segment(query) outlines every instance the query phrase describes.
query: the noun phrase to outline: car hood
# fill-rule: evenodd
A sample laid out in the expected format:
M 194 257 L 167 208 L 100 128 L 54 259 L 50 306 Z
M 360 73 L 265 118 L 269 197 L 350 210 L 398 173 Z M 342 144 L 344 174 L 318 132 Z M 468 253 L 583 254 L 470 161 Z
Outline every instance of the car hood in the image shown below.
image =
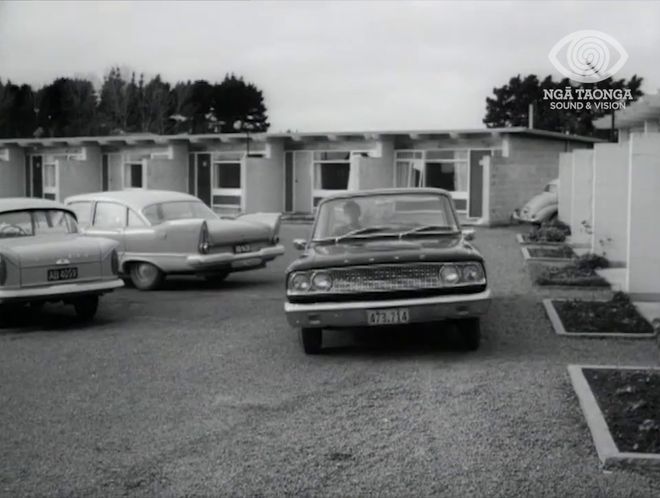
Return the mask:
M 213 245 L 221 245 L 226 243 L 243 242 L 251 242 L 269 240 L 272 238 L 272 230 L 270 226 L 262 223 L 237 219 L 215 219 L 206 221 L 211 241 Z
M 8 238 L 0 240 L 0 252 L 24 267 L 32 267 L 61 264 L 76 263 L 97 262 L 101 260 L 104 251 L 108 248 L 109 242 L 102 239 L 89 237 L 77 234 L 58 234 L 41 236 Z
M 373 238 L 365 240 L 348 240 L 336 244 L 318 245 L 311 245 L 301 257 L 290 265 L 288 271 L 321 268 L 376 264 L 415 262 L 471 261 L 483 261 L 482 257 L 478 251 L 460 235 L 437 237 L 426 237 L 399 239 Z
M 541 209 L 548 206 L 558 203 L 558 197 L 557 193 L 546 192 L 542 192 L 531 199 L 524 205 L 522 212 L 524 213 L 533 214 L 537 212 Z

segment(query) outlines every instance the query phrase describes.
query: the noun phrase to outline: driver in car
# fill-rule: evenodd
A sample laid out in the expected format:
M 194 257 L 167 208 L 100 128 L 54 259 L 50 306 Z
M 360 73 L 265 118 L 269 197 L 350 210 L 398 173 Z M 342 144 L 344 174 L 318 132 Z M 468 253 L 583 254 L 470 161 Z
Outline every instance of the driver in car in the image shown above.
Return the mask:
M 361 229 L 363 227 L 360 221 L 361 215 L 361 209 L 358 203 L 352 200 L 348 200 L 343 206 L 343 210 L 345 215 L 349 221 L 348 223 L 335 229 L 334 234 L 336 236 L 341 236 L 353 231 Z

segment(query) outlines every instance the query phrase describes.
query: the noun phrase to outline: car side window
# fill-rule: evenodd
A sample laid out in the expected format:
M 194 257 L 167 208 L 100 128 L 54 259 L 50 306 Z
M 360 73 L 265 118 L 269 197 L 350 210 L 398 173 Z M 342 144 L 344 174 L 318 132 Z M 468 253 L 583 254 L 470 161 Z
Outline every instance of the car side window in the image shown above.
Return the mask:
M 147 225 L 139 215 L 129 208 L 128 213 L 128 222 L 127 226 L 130 227 L 142 227 L 147 226 Z
M 68 207 L 75 213 L 78 221 L 78 224 L 82 227 L 90 225 L 91 217 L 91 202 L 85 201 L 77 202 L 70 203 Z
M 127 216 L 127 208 L 119 204 L 107 202 L 98 202 L 96 206 L 93 225 L 97 228 L 121 228 L 126 226 Z

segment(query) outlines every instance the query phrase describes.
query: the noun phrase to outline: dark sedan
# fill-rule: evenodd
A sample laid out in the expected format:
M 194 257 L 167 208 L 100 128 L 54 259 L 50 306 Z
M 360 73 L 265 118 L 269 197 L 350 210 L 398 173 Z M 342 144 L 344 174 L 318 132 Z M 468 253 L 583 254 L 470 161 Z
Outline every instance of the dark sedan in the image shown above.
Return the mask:
M 384 189 L 369 191 L 346 193 L 325 198 L 319 205 L 310 241 L 298 240 L 293 243 L 305 253 L 287 268 L 285 312 L 290 325 L 300 328 L 303 347 L 307 354 L 316 354 L 322 349 L 322 329 L 365 326 L 385 326 L 446 320 L 455 320 L 469 350 L 477 350 L 480 342 L 480 316 L 487 312 L 490 302 L 484 259 L 470 242 L 472 231 L 462 231 L 449 192 L 437 189 Z

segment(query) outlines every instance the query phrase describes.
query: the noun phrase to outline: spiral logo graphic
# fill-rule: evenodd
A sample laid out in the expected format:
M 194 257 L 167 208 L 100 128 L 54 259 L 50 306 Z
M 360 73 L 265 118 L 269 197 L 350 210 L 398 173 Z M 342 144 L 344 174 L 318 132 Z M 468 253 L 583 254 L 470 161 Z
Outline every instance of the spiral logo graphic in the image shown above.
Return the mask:
M 594 30 L 583 30 L 574 32 L 564 37 L 554 45 L 549 54 L 549 59 L 558 71 L 572 80 L 584 83 L 593 83 L 604 80 L 612 76 L 623 67 L 628 58 L 627 52 L 617 40 L 608 34 Z

